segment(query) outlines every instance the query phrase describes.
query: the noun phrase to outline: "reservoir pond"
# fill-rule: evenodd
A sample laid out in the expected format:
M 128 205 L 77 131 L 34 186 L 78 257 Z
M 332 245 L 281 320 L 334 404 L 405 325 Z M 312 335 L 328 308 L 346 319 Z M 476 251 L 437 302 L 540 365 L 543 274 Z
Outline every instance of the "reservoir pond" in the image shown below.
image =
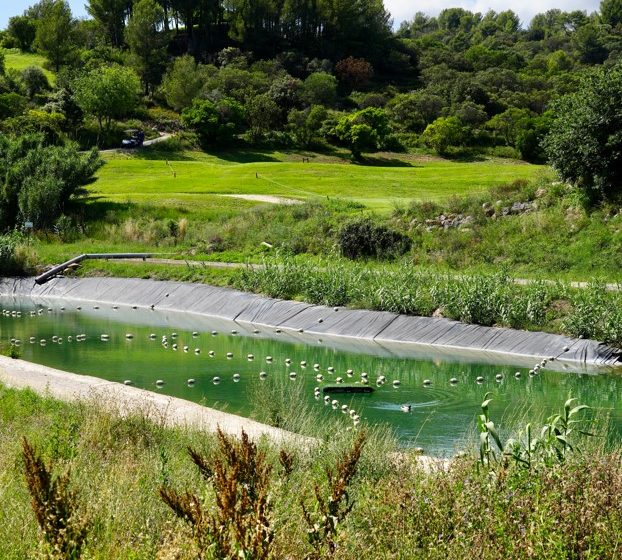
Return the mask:
M 262 383 L 298 384 L 301 390 L 291 392 L 314 407 L 320 415 L 339 416 L 345 429 L 353 425 L 355 415 L 362 425 L 388 423 L 404 446 L 419 446 L 430 455 L 450 455 L 461 449 L 474 432 L 475 420 L 486 392 L 492 392 L 491 417 L 502 429 L 543 419 L 560 411 L 569 395 L 592 407 L 590 413 L 609 420 L 610 437 L 617 438 L 622 434 L 622 378 L 619 371 L 589 370 L 557 360 L 548 362 L 534 374 L 529 373 L 545 357 L 525 359 L 470 355 L 403 344 L 395 347 L 337 337 L 320 338 L 304 333 L 281 332 L 277 329 L 178 312 L 164 312 L 77 301 L 0 297 L 0 339 L 4 344 L 17 343 L 22 359 L 70 372 L 88 375 L 186 399 L 242 416 L 257 417 L 257 404 L 253 397 Z M 374 388 L 372 394 L 334 394 L 327 405 L 322 394 L 317 396 L 314 389 L 325 385 L 365 383 Z M 301 402 L 290 402 L 288 406 L 301 407 Z

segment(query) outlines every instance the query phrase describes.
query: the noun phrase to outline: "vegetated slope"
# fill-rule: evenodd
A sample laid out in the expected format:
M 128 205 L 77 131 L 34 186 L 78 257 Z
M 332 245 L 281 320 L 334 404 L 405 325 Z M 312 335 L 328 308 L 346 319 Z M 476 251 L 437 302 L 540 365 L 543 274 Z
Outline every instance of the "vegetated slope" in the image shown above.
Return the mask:
M 20 72 L 30 66 L 36 66 L 41 68 L 52 85 L 55 81 L 55 74 L 45 68 L 45 64 L 46 60 L 44 56 L 34 53 L 28 53 L 22 52 L 16 49 L 7 49 L 5 52 L 5 65 L 6 69 L 13 69 Z
M 495 462 L 500 455 L 492 442 L 491 430 L 512 431 L 511 420 L 505 418 L 496 426 L 501 406 L 488 400 L 485 413 L 491 419 L 482 433 L 480 463 L 473 453 L 454 461 L 450 468 L 424 472 L 413 453 L 396 448 L 390 437 L 368 428 L 361 455 L 347 462 L 358 432 L 345 429 L 350 415 L 337 414 L 333 422 L 319 422 L 302 403 L 288 408 L 289 401 L 272 398 L 273 414 L 312 420 L 323 444 L 304 451 L 290 446 L 283 455 L 275 444 L 260 442 L 261 461 L 271 466 L 267 479 L 270 513 L 264 525 L 274 530 L 269 546 L 275 558 L 327 558 L 315 555 L 301 501 L 316 520 L 324 510 L 315 513 L 316 494 L 329 504 L 330 489 L 339 483 L 351 505 L 337 526 L 335 560 L 388 557 L 456 560 L 476 556 L 493 559 L 552 558 L 569 557 L 612 559 L 620 557 L 622 522 L 618 512 L 622 486 L 619 446 L 605 450 L 604 428 L 567 409 L 565 414 L 581 422 L 563 427 L 564 443 L 540 427 L 539 419 L 530 414 L 534 434 L 543 433 L 527 456 L 519 443 L 510 447 L 506 461 Z M 159 496 L 161 487 L 199 495 L 202 510 L 216 509 L 216 497 L 188 454 L 189 446 L 212 461 L 223 456 L 215 436 L 184 428 L 166 428 L 142 415 L 119 415 L 106 411 L 100 403 L 83 402 L 70 404 L 0 386 L 0 440 L 3 452 L 0 456 L 0 497 L 0 558 L 18 560 L 46 551 L 45 536 L 38 528 L 24 475 L 22 437 L 26 437 L 56 476 L 68 472 L 72 492 L 54 496 L 77 512 L 72 523 L 84 523 L 88 531 L 83 557 L 106 559 L 198 558 L 190 526 L 175 517 Z M 243 454 L 233 455 L 240 468 L 230 477 L 239 489 L 249 461 Z M 596 432 L 598 437 L 585 438 L 578 429 Z M 335 475 L 327 481 L 327 468 Z M 342 476 L 348 466 L 352 476 Z
M 205 194 L 259 194 L 308 199 L 316 197 L 331 197 L 353 200 L 374 208 L 388 210 L 398 203 L 405 203 L 411 200 L 433 200 L 482 191 L 492 186 L 518 179 L 531 179 L 541 171 L 542 167 L 511 160 L 490 159 L 474 162 L 461 162 L 439 159 L 412 162 L 395 160 L 402 166 L 370 166 L 334 163 L 302 163 L 302 156 L 298 162 L 262 161 L 247 163 L 188 161 L 149 160 L 116 158 L 109 161 L 99 172 L 97 181 L 90 191 L 114 200 L 139 200 L 156 195 L 169 198 Z

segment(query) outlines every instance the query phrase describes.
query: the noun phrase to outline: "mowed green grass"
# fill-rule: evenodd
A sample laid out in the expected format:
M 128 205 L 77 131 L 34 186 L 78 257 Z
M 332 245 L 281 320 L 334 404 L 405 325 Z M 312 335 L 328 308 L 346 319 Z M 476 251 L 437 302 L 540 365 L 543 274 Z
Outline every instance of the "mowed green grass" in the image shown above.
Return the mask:
M 52 85 L 55 81 L 55 75 L 44 67 L 46 60 L 43 56 L 33 53 L 26 53 L 20 52 L 15 49 L 5 50 L 5 65 L 6 69 L 14 69 L 21 72 L 21 71 L 30 66 L 40 66 Z
M 452 196 L 484 191 L 492 186 L 521 179 L 530 179 L 543 171 L 542 167 L 513 161 L 496 159 L 474 162 L 458 162 L 431 158 L 407 161 L 390 166 L 324 162 L 278 161 L 278 153 L 271 158 L 276 161 L 238 162 L 216 157 L 194 157 L 190 154 L 186 158 L 169 161 L 165 159 L 139 159 L 112 155 L 98 173 L 97 180 L 90 188 L 91 193 L 115 201 L 131 201 L 139 203 L 201 205 L 203 196 L 228 194 L 265 195 L 302 199 L 324 197 L 349 199 L 379 210 L 387 210 L 412 200 L 438 200 Z

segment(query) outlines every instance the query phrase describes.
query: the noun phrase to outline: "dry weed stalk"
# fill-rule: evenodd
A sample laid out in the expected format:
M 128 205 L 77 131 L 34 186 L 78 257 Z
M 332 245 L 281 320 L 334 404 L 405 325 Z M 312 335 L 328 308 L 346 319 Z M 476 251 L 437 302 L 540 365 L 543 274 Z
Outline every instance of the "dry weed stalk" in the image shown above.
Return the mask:
M 79 515 L 77 511 L 77 494 L 69 489 L 70 475 L 66 474 L 53 478 L 51 472 L 51 466 L 47 466 L 27 439 L 23 438 L 22 443 L 26 482 L 32 499 L 31 504 L 45 540 L 50 545 L 50 557 L 65 560 L 77 560 L 80 556 L 88 534 L 89 524 L 87 520 Z
M 180 494 L 171 489 L 163 487 L 159 490 L 161 497 L 177 516 L 185 520 L 192 528 L 194 538 L 200 552 L 200 557 L 204 558 L 208 550 L 214 557 L 226 559 L 241 558 L 259 560 L 268 559 L 273 536 L 269 516 L 270 512 L 269 491 L 271 466 L 267 463 L 265 453 L 259 450 L 243 430 L 240 440 L 226 436 L 219 428 L 217 433 L 219 445 L 219 455 L 211 461 L 193 449 L 189 449 L 189 454 L 203 476 L 213 487 L 215 498 L 215 508 L 209 509 L 204 506 L 196 495 L 188 493 Z
M 356 473 L 357 467 L 366 437 L 365 432 L 360 432 L 349 452 L 337 464 L 335 469 L 326 468 L 330 494 L 328 500 L 324 498 L 318 484 L 314 484 L 314 492 L 316 500 L 316 512 L 314 516 L 307 508 L 301 499 L 301 503 L 303 515 L 308 527 L 308 539 L 314 550 L 306 557 L 310 560 L 316 560 L 333 556 L 337 548 L 335 540 L 338 527 L 352 510 L 354 503 L 350 498 L 348 492 L 349 485 Z
M 293 471 L 293 467 L 295 458 L 293 454 L 288 452 L 284 449 L 281 449 L 279 456 L 279 461 L 283 470 L 285 477 L 289 477 Z

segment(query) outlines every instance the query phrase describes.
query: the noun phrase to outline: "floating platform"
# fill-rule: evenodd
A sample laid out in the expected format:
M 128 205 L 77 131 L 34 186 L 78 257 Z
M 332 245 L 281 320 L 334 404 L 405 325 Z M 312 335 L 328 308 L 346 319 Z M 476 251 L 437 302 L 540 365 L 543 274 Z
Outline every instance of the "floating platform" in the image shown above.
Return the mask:
M 322 392 L 325 394 L 344 393 L 359 393 L 368 394 L 374 392 L 374 388 L 366 385 L 348 385 L 341 384 L 337 385 L 327 385 L 322 388 Z

